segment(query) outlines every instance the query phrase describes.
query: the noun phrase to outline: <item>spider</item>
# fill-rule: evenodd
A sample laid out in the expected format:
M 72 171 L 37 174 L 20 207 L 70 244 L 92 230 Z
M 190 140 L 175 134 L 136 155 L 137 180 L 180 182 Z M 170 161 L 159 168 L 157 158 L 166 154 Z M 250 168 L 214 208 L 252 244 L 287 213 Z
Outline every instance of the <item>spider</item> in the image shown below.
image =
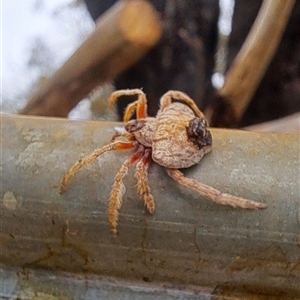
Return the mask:
M 208 123 L 203 114 L 189 96 L 179 91 L 168 91 L 160 98 L 160 108 L 155 118 L 147 116 L 147 98 L 141 89 L 117 90 L 110 96 L 109 103 L 112 107 L 119 97 L 124 95 L 137 96 L 137 100 L 128 105 L 124 113 L 125 131 L 115 133 L 110 143 L 76 162 L 65 174 L 62 180 L 60 189 L 61 193 L 65 190 L 67 183 L 80 169 L 91 162 L 104 153 L 113 150 L 123 150 L 136 149 L 135 153 L 125 160 L 115 177 L 109 200 L 108 216 L 112 233 L 117 234 L 118 211 L 122 204 L 122 197 L 125 191 L 123 180 L 130 166 L 136 163 L 135 176 L 137 180 L 137 189 L 144 201 L 145 206 L 151 215 L 155 210 L 155 202 L 148 183 L 148 168 L 151 160 L 166 168 L 168 175 L 178 183 L 189 188 L 193 189 L 219 204 L 248 209 L 259 209 L 264 208 L 268 205 L 223 193 L 210 186 L 187 177 L 177 169 L 187 168 L 199 162 L 203 156 L 212 149 L 212 137 L 208 128 Z M 135 112 L 137 119 L 129 120 Z M 181 102 L 172 102 L 176 100 Z

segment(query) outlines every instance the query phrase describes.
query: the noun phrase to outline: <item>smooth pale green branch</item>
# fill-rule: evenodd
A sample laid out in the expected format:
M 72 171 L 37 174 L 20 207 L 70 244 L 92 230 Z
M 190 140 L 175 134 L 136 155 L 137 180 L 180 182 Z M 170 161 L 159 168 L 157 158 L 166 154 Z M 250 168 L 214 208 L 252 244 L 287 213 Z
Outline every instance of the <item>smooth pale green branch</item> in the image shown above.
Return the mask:
M 228 193 L 268 204 L 268 208 L 260 211 L 244 210 L 218 205 L 190 190 L 176 184 L 159 165 L 151 164 L 149 172 L 149 182 L 156 201 L 156 212 L 152 215 L 147 214 L 135 189 L 136 181 L 131 170 L 124 182 L 127 188 L 119 218 L 118 237 L 113 237 L 110 231 L 107 215 L 107 202 L 114 177 L 119 167 L 132 151 L 116 151 L 105 154 L 83 169 L 70 181 L 64 194 L 59 195 L 59 187 L 62 176 L 75 161 L 108 143 L 119 123 L 115 123 L 1 115 L 1 207 L 0 211 L 1 227 L 0 262 L 6 265 L 101 274 L 136 279 L 147 278 L 156 282 L 167 281 L 183 284 L 194 284 L 213 288 L 225 286 L 234 289 L 247 288 L 248 292 L 278 293 L 282 291 L 288 295 L 299 291 L 300 262 L 299 157 L 299 135 L 293 134 L 258 133 L 233 130 L 211 129 L 214 143 L 213 151 L 205 156 L 199 164 L 183 172 L 187 175 Z

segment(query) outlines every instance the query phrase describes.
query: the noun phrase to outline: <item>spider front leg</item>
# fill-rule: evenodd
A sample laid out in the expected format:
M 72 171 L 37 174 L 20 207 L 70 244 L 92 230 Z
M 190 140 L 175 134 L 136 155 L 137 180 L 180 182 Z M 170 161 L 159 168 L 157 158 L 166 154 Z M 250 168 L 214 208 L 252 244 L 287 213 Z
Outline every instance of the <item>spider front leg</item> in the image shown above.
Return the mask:
M 160 109 L 163 110 L 172 103 L 172 99 L 175 99 L 183 102 L 187 104 L 194 112 L 198 117 L 203 118 L 204 116 L 195 103 L 188 95 L 180 91 L 172 90 L 170 90 L 163 95 L 160 100 Z
M 145 93 L 142 90 L 138 89 L 129 89 L 127 90 L 119 90 L 112 93 L 109 99 L 109 105 L 110 107 L 114 106 L 115 103 L 119 97 L 124 96 L 133 96 L 137 95 L 138 99 L 127 106 L 125 110 L 124 115 L 123 121 L 127 123 L 135 111 L 137 115 L 137 119 L 142 119 L 147 117 L 147 101 Z
M 135 138 L 133 134 L 128 132 L 127 132 L 123 127 L 124 131 L 115 131 L 115 132 L 111 139 L 111 144 L 113 141 L 114 143 L 117 138 L 122 137 L 126 138 L 129 141 L 133 141 L 131 142 L 135 141 Z
M 137 163 L 135 173 L 135 177 L 137 180 L 137 189 L 139 193 L 143 198 L 144 200 L 144 204 L 149 212 L 149 213 L 153 214 L 155 210 L 155 205 L 154 198 L 150 192 L 150 189 L 148 179 L 148 169 L 151 159 L 151 149 L 147 148 L 145 151 L 142 159 Z
M 115 177 L 110 196 L 109 201 L 109 207 L 108 211 L 109 217 L 109 221 L 111 228 L 111 230 L 113 234 L 117 234 L 117 230 L 118 212 L 122 205 L 122 197 L 124 194 L 126 189 L 123 183 L 123 179 L 124 177 L 127 173 L 130 166 L 140 159 L 143 155 L 144 151 L 144 147 L 140 147 L 137 151 L 137 152 L 127 159 L 125 161 L 117 173 Z
M 94 160 L 98 157 L 106 152 L 114 150 L 124 150 L 131 149 L 135 147 L 135 143 L 131 142 L 124 142 L 116 141 L 96 150 L 92 153 L 76 162 L 65 174 L 62 180 L 60 188 L 60 193 L 62 193 L 65 189 L 68 182 L 80 169 Z
M 260 209 L 268 207 L 266 204 L 257 202 L 228 194 L 222 193 L 216 189 L 203 183 L 197 181 L 193 179 L 185 177 L 184 174 L 177 169 L 167 169 L 169 176 L 173 178 L 177 182 L 182 185 L 197 191 L 201 194 L 206 196 L 215 202 L 224 205 L 229 205 L 234 207 L 238 207 L 248 209 Z

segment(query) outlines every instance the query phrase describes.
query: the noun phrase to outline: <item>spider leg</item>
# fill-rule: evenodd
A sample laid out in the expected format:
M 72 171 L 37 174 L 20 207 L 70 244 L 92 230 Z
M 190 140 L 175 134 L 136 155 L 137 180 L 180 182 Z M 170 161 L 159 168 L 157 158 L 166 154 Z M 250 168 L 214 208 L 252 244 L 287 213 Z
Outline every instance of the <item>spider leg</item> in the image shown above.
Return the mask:
M 140 100 L 139 99 L 133 102 L 128 104 L 124 112 L 123 122 L 124 120 L 124 122 L 128 122 L 134 113 L 137 112 L 137 116 L 138 114 L 138 109 Z
M 62 180 L 60 188 L 60 193 L 62 193 L 65 189 L 68 182 L 80 169 L 94 160 L 101 155 L 108 151 L 125 149 L 123 150 L 131 149 L 135 147 L 135 144 L 132 142 L 124 142 L 116 141 L 96 150 L 89 155 L 77 161 L 65 174 Z
M 239 197 L 223 193 L 214 188 L 203 183 L 197 181 L 193 179 L 185 177 L 184 174 L 177 169 L 167 169 L 169 176 L 173 178 L 177 182 L 182 185 L 197 191 L 201 194 L 206 196 L 215 202 L 224 205 L 229 205 L 234 207 L 238 207 L 248 209 L 260 209 L 268 207 L 266 204 L 253 201 L 249 200 Z
M 144 200 L 144 204 L 149 212 L 149 213 L 153 214 L 155 209 L 155 205 L 154 198 L 150 192 L 150 189 L 148 179 L 148 170 L 149 164 L 151 160 L 151 149 L 146 149 L 142 158 L 137 164 L 136 166 L 135 175 L 134 175 L 137 180 L 137 189 L 139 193 L 143 198 Z
M 124 128 L 124 132 L 118 132 L 116 131 L 112 137 L 111 140 L 111 144 L 113 141 L 114 143 L 116 139 L 120 137 L 124 137 L 129 141 L 135 141 L 135 138 L 133 134 L 126 131 L 125 130 Z
M 180 91 L 170 90 L 163 95 L 160 100 L 160 109 L 163 110 L 172 103 L 172 99 L 175 99 L 183 102 L 187 104 L 194 112 L 198 117 L 203 118 L 204 116 L 195 103 L 188 95 Z
M 109 107 L 113 107 L 115 103 L 120 96 L 132 96 L 137 95 L 138 99 L 127 106 L 125 110 L 124 115 L 123 121 L 126 122 L 128 121 L 136 110 L 137 118 L 138 119 L 142 119 L 147 117 L 147 101 L 145 93 L 142 90 L 138 89 L 131 89 L 125 90 L 127 89 L 123 90 L 119 90 L 112 93 L 109 99 Z
M 123 179 L 124 177 L 127 173 L 130 166 L 140 159 L 143 155 L 144 151 L 144 147 L 140 147 L 137 151 L 137 152 L 127 159 L 126 159 L 117 173 L 115 177 L 111 192 L 109 199 L 109 210 L 108 208 L 109 221 L 111 228 L 112 233 L 116 235 L 117 231 L 118 211 L 121 208 L 122 204 L 122 197 L 124 194 L 126 189 L 123 183 Z

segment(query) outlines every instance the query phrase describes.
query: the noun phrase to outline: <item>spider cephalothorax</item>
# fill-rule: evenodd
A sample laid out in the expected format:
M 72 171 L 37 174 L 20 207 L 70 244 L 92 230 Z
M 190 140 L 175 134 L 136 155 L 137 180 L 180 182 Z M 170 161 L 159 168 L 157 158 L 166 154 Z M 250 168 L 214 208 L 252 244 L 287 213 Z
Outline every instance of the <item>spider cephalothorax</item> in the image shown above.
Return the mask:
M 115 177 L 109 200 L 109 220 L 112 231 L 115 235 L 117 231 L 118 211 L 122 204 L 122 199 L 125 189 L 122 181 L 130 166 L 136 163 L 135 176 L 137 180 L 137 190 L 144 200 L 144 204 L 150 213 L 154 213 L 155 207 L 154 199 L 150 192 L 148 181 L 148 167 L 151 160 L 166 168 L 169 175 L 180 184 L 193 189 L 206 196 L 213 201 L 225 205 L 251 209 L 266 208 L 265 204 L 222 193 L 215 189 L 193 179 L 185 177 L 178 169 L 189 167 L 199 162 L 203 156 L 211 150 L 212 144 L 212 137 L 205 118 L 192 99 L 180 91 L 169 91 L 162 96 L 160 102 L 160 108 L 155 119 L 147 116 L 147 102 L 145 94 L 139 89 L 115 91 L 111 96 L 109 101 L 112 106 L 121 95 L 135 95 L 139 98 L 134 102 L 128 105 L 124 113 L 125 131 L 114 135 L 110 144 L 96 150 L 91 154 L 81 159 L 64 175 L 61 185 L 61 193 L 65 190 L 67 182 L 83 167 L 107 151 L 115 150 L 136 149 L 135 153 L 125 160 Z M 129 120 L 134 113 L 136 113 L 136 119 Z M 120 137 L 124 138 L 128 141 L 116 140 Z M 173 102 L 174 99 L 184 103 Z

